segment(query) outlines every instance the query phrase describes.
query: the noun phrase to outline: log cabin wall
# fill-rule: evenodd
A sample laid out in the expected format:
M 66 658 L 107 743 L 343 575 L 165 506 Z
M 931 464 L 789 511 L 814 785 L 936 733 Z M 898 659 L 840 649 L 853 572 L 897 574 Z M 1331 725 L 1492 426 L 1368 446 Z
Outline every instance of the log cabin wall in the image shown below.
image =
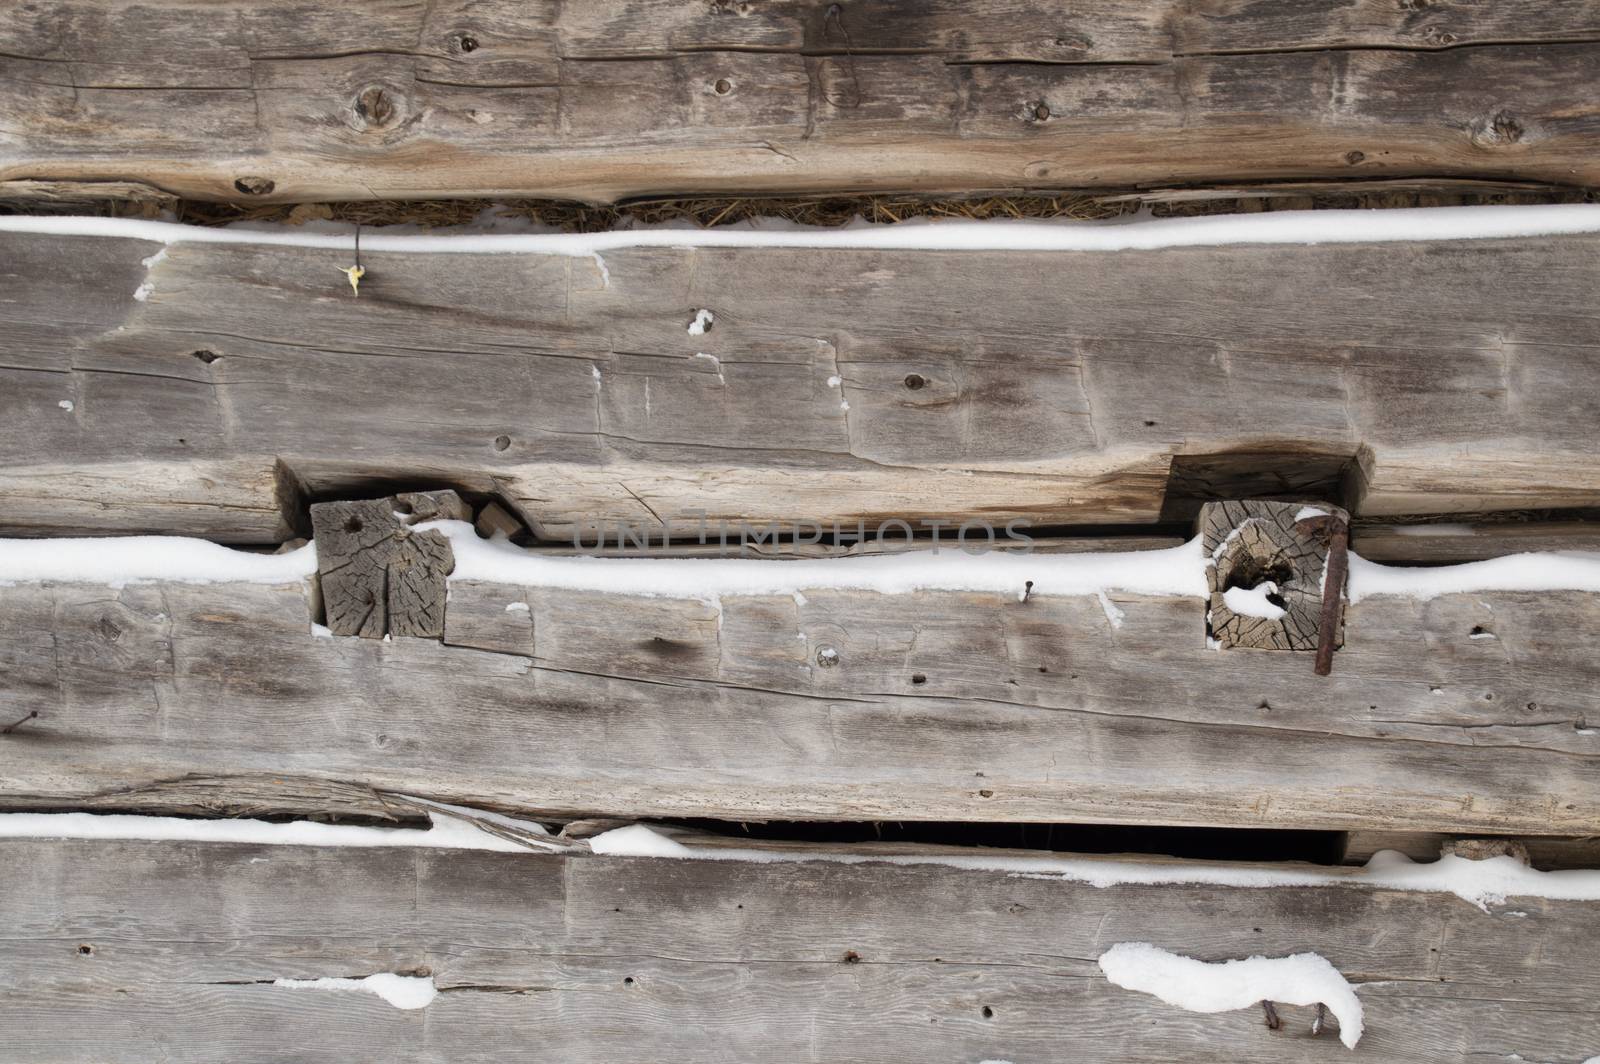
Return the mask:
M 1470 1058 L 1593 1064 L 1600 829 L 1600 464 L 1596 463 L 1600 4 L 1365 0 L 1343 3 L 998 0 L 381 2 L 30 0 L 0 12 L 0 536 L 0 1062 L 378 1060 L 1128 1062 Z M 1146 205 L 1113 225 L 1001 223 L 754 235 L 742 228 L 539 237 L 260 223 L 249 229 L 177 224 L 198 217 L 429 216 L 419 201 L 559 200 L 637 210 L 643 201 L 795 199 L 921 196 L 936 214 L 983 196 Z M 1144 218 L 1342 202 L 1454 203 L 1465 195 L 1545 205 Z M 967 553 L 966 525 L 1001 530 L 997 549 Z M 1132 949 L 1154 966 L 1130 975 L 1112 961 Z

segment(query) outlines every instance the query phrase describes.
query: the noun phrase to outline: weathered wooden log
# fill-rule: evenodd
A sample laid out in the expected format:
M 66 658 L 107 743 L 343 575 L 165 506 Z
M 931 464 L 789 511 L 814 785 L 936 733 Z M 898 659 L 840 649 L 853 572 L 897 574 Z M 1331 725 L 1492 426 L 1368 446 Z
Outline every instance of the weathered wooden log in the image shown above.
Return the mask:
M 1451 563 L 1481 560 L 1515 553 L 1551 551 L 1600 551 L 1600 521 L 1504 521 L 1496 522 L 1406 524 L 1396 525 L 1369 524 L 1351 529 L 1352 547 L 1366 559 L 1382 562 Z
M 1355 1053 L 1383 1064 L 1454 1064 L 1470 1053 L 1488 1058 L 1576 1062 L 1592 1051 L 1600 927 L 1596 903 L 1516 898 L 1487 912 L 1453 896 L 1350 886 L 1243 888 L 1199 885 L 1107 886 L 936 865 L 759 863 L 375 848 L 354 850 L 216 843 L 11 840 L 0 842 L 0 893 L 9 903 L 0 956 L 0 1017 L 7 1059 L 73 1064 L 389 1060 L 486 1060 L 522 1057 L 535 1036 L 541 1057 L 579 1064 L 635 1060 L 697 1064 L 713 1054 L 746 1062 L 1070 1060 L 1099 1064 L 1154 1064 L 1203 1058 L 1265 1064 L 1356 1059 L 1332 1033 L 1310 1036 L 1313 1009 L 1279 1005 L 1283 1029 L 1269 1032 L 1256 1009 L 1204 1016 L 1111 984 L 1095 962 L 1117 942 L 1149 942 L 1204 961 L 1316 951 L 1358 988 L 1366 1026 Z M 430 979 L 438 994 L 419 1009 L 397 1009 L 373 994 L 277 985 L 278 979 L 358 978 L 383 971 Z
M 1377 597 L 1351 605 L 1334 675 L 1314 677 L 1304 656 L 1207 649 L 1203 599 L 1141 596 L 929 592 L 886 594 L 839 590 L 723 597 L 719 602 L 452 580 L 443 642 L 315 637 L 307 589 L 253 585 L 17 585 L 0 591 L 0 699 L 17 715 L 37 709 L 39 717 L 1 741 L 0 806 L 63 809 L 97 796 L 131 810 L 185 811 L 186 796 L 164 784 L 190 776 L 239 777 L 254 809 L 273 780 L 291 779 L 289 808 L 305 810 L 312 791 L 301 780 L 323 779 L 445 800 L 567 815 L 1083 822 L 1577 835 L 1600 831 L 1600 745 L 1592 699 L 1600 671 L 1593 647 L 1595 594 L 1479 592 L 1423 600 Z M 224 804 L 215 786 L 196 809 Z
M 1124 252 L 996 252 L 638 248 L 607 251 L 602 260 L 538 254 L 363 253 L 369 273 L 356 300 L 339 272 L 349 251 L 289 247 L 192 245 L 0 233 L 7 285 L 0 330 L 8 341 L 0 388 L 0 531 L 176 531 L 236 542 L 280 542 L 301 519 L 300 501 L 447 485 L 502 498 L 543 538 L 593 543 L 600 527 L 691 528 L 700 520 L 811 522 L 1025 517 L 1036 525 L 1153 522 L 1177 496 L 1190 502 L 1165 516 L 1190 521 L 1201 498 L 1347 497 L 1357 515 L 1596 505 L 1600 495 L 1592 438 L 1600 397 L 1588 384 L 1600 345 L 1588 308 L 1600 283 L 1600 237 L 1306 246 L 1229 246 Z M 711 331 L 690 334 L 698 309 L 715 311 Z
M 1589 93 L 1600 66 L 1600 21 L 1591 2 L 1450 7 L 1372 1 L 1313 9 L 1290 2 L 1064 4 L 1051 0 L 978 8 L 963 4 L 667 3 L 659 0 L 331 3 L 289 9 L 268 0 L 130 7 L 111 0 L 56 0 L 21 9 L 0 30 L 0 112 L 7 116 L 0 175 L 24 194 L 40 182 L 131 180 L 195 198 L 272 201 L 522 194 L 603 201 L 649 193 L 1016 189 L 1362 176 L 1518 179 L 1577 185 L 1600 182 L 1600 123 Z
M 437 531 L 412 532 L 412 523 L 436 519 L 470 520 L 471 512 L 454 491 L 406 493 L 385 499 L 320 503 L 309 508 L 315 534 L 321 594 L 328 626 L 333 634 L 379 638 L 389 635 L 442 638 L 445 619 L 446 581 L 455 564 L 449 541 Z

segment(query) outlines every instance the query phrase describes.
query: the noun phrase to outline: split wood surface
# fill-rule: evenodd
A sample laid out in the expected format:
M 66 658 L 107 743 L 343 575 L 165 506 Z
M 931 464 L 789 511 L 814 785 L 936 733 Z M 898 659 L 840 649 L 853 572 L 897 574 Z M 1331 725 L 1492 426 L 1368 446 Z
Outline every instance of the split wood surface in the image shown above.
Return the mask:
M 195 198 L 260 201 L 527 195 L 606 201 L 643 194 L 997 190 L 1321 179 L 1488 179 L 1590 185 L 1600 182 L 1600 107 L 1591 88 L 1600 74 L 1600 9 L 1590 0 L 1454 5 L 1387 0 L 1309 6 L 1296 0 L 1189 2 L 850 3 L 633 0 L 466 0 L 283 4 L 262 0 L 127 5 L 117 0 L 61 0 L 19 7 L 0 27 L 0 194 L 118 180 Z
M 1590 311 L 1600 284 L 1600 238 L 1590 236 L 1341 246 L 1244 246 L 1096 253 L 632 249 L 601 256 L 363 253 L 368 274 L 356 299 L 339 271 L 349 252 L 268 247 L 161 245 L 136 240 L 3 234 L 0 243 L 7 285 L 0 326 L 9 343 L 0 373 L 0 532 L 36 534 L 153 531 L 274 545 L 296 534 L 304 499 L 374 496 L 373 486 L 455 488 L 499 496 L 542 538 L 561 541 L 621 522 L 647 532 L 707 519 L 751 522 L 1024 517 L 1036 526 L 1190 520 L 1203 497 L 1349 497 L 1356 516 L 1594 506 L 1600 495 L 1593 440 L 1600 395 L 1588 382 L 1600 356 L 1600 321 Z M 688 333 L 700 309 L 715 313 L 709 332 Z

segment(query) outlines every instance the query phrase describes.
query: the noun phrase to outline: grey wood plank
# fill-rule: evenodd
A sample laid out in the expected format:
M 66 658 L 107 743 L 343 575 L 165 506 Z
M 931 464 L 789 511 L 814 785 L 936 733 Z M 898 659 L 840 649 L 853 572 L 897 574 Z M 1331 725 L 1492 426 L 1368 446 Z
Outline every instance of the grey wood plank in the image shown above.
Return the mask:
M 1442 564 L 1481 560 L 1515 553 L 1553 551 L 1600 551 L 1600 522 L 1588 521 L 1495 522 L 1445 523 L 1393 525 L 1373 524 L 1351 529 L 1352 546 L 1364 557 L 1374 561 Z
M 10 840 L 0 844 L 0 889 L 11 902 L 0 952 L 0 1060 L 42 1062 L 341 1060 L 474 1061 L 533 1058 L 575 1062 L 1078 1060 L 1138 1064 L 1184 1060 L 1295 1062 L 1348 1058 L 1333 1036 L 1309 1037 L 1310 1009 L 1284 1007 L 1285 1029 L 1269 1033 L 1256 1010 L 1200 1016 L 1107 984 L 1094 960 L 1116 941 L 1148 941 L 1207 960 L 1318 951 L 1360 987 L 1367 1028 L 1356 1052 L 1382 1062 L 1454 1062 L 1469 1056 L 1575 1061 L 1594 1048 L 1596 905 L 1517 899 L 1488 913 L 1453 897 L 1345 887 L 1246 889 L 1197 886 L 1094 886 L 947 867 L 682 861 L 453 851 L 345 850 L 219 844 Z M 379 973 L 428 971 L 442 992 L 424 1010 L 398 1011 L 372 996 L 272 987 L 271 979 Z
M 1588 310 L 1600 282 L 1600 238 L 1590 236 L 1404 244 L 1186 248 L 1136 252 L 1050 253 L 634 248 L 585 259 L 546 255 L 370 253 L 359 299 L 338 271 L 348 253 L 283 247 L 178 245 L 10 234 L 0 236 L 0 270 L 19 281 L 0 305 L 0 334 L 12 340 L 0 380 L 0 531 L 178 531 L 229 541 L 279 542 L 296 520 L 297 492 L 333 499 L 448 486 L 503 497 L 541 537 L 566 541 L 605 522 L 798 521 L 1022 517 L 1041 525 L 1150 522 L 1160 517 L 1173 463 L 1356 470 L 1358 515 L 1592 506 L 1600 496 L 1591 435 L 1600 399 L 1588 382 L 1600 351 L 1600 325 Z M 712 331 L 687 332 L 699 308 L 715 312 Z
M 1598 117 L 1592 103 L 1600 19 L 1593 1 L 1436 7 L 1364 1 L 1330 8 L 1289 3 L 1057 2 L 856 4 L 716 3 L 394 0 L 360 6 L 239 0 L 132 7 L 110 0 L 57 0 L 24 8 L 0 30 L 0 94 L 9 132 L 0 180 L 17 179 L 15 195 L 58 181 L 136 181 L 194 198 L 285 200 L 520 194 L 603 200 L 667 192 L 961 191 L 1365 176 L 1515 179 L 1593 185 Z
M 1308 655 L 1206 649 L 1202 600 L 1111 595 L 1120 627 L 1095 597 L 924 592 L 905 596 L 822 590 L 705 602 L 452 582 L 444 642 L 314 637 L 304 590 L 246 585 L 28 586 L 0 589 L 0 626 L 17 637 L 0 644 L 0 694 L 14 715 L 41 715 L 1 741 L 0 805 L 21 808 L 217 808 L 215 787 L 200 802 L 168 781 L 243 777 L 239 804 L 261 804 L 267 779 L 327 780 L 445 800 L 562 815 L 1088 822 L 1582 836 L 1600 829 L 1600 736 L 1594 726 L 1596 596 L 1578 593 L 1481 593 L 1422 601 L 1377 598 L 1351 605 L 1331 678 L 1314 676 Z M 295 781 L 285 805 L 304 810 L 316 791 Z

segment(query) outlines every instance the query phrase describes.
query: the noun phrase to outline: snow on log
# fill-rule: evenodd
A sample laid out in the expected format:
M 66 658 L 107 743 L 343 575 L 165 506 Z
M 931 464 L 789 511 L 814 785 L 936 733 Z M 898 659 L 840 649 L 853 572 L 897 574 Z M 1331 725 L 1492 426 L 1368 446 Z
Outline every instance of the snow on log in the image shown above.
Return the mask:
M 1600 206 L 1421 212 L 1322 212 L 1109 225 L 910 225 L 836 231 L 364 237 L 362 298 L 353 300 L 334 265 L 350 262 L 350 234 L 115 224 L 118 219 L 0 219 L 0 259 L 10 266 L 0 328 L 25 353 L 0 370 L 0 528 L 37 533 L 173 531 L 233 542 L 276 544 L 303 532 L 303 500 L 386 494 L 400 484 L 494 495 L 543 539 L 592 543 L 601 530 L 688 534 L 702 521 L 877 526 L 891 519 L 1022 519 L 1036 526 L 1187 521 L 1205 498 L 1295 495 L 1346 501 L 1356 516 L 1594 506 L 1600 497 L 1591 437 L 1600 402 L 1587 377 L 1600 352 L 1585 315 L 1600 281 Z M 1371 244 L 1315 241 L 1382 238 L 1386 227 L 1416 239 Z M 715 314 L 712 329 L 689 335 L 702 310 Z
M 1364 1026 L 1359 1058 L 1385 1064 L 1459 1064 L 1463 1045 L 1490 1060 L 1577 1061 L 1593 1054 L 1600 902 L 1517 899 L 1515 910 L 1485 911 L 1445 895 L 1329 883 L 1245 888 L 1183 883 L 1104 885 L 946 864 L 719 861 L 380 847 L 353 849 L 172 841 L 0 840 L 0 895 L 7 899 L 7 930 L 0 944 L 0 1022 L 8 1058 L 88 1064 L 304 1061 L 510 1059 L 525 1056 L 535 1035 L 541 1056 L 571 1064 L 640 1060 L 687 1064 L 718 1054 L 754 1064 L 823 1064 L 835 1061 L 1082 1061 L 1086 1064 L 1158 1064 L 1204 1057 L 1246 1064 L 1309 1064 L 1347 1058 L 1332 1036 L 1309 1037 L 1304 1014 L 1274 1033 L 1250 1010 L 1197 1016 L 1111 984 L 1096 961 L 1115 942 L 1158 942 L 1182 956 L 1280 958 L 1314 951 L 1359 984 Z M 435 992 L 423 1009 L 402 1009 L 346 985 L 375 973 L 399 975 Z
M 1197 545 L 1144 554 L 908 555 L 797 562 L 551 558 L 477 537 L 466 522 L 437 522 L 456 554 L 442 640 L 330 638 L 313 630 L 313 598 L 304 584 L 22 583 L 0 589 L 0 626 L 26 635 L 7 644 L 0 694 L 17 718 L 38 713 L 6 736 L 0 806 L 44 810 L 82 802 L 117 811 L 316 810 L 322 789 L 354 783 L 437 799 L 579 815 L 1106 822 L 1582 836 L 1600 831 L 1600 732 L 1592 724 L 1594 591 L 1463 591 L 1496 574 L 1477 565 L 1426 571 L 1431 597 L 1355 596 L 1334 675 L 1315 676 L 1301 655 L 1211 651 L 1204 642 L 1205 582 Z M 1552 555 L 1542 579 L 1584 586 L 1595 566 Z
M 1354 1049 L 1363 1032 L 1362 1004 L 1342 974 L 1323 957 L 1313 952 L 1273 958 L 1261 956 L 1210 963 L 1178 955 L 1147 943 L 1119 942 L 1099 957 L 1098 963 L 1108 980 L 1116 986 L 1149 994 L 1165 1002 L 1193 1012 L 1214 1013 L 1257 1007 L 1263 1002 L 1326 1006 L 1338 1021 L 1340 1039 L 1347 1048 Z

